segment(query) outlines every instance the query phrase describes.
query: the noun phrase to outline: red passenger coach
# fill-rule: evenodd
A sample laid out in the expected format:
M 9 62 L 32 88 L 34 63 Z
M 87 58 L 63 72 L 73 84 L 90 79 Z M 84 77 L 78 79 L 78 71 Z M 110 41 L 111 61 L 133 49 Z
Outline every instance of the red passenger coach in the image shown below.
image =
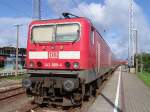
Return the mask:
M 46 103 L 55 104 L 59 104 L 63 106 L 74 105 L 80 105 L 84 97 L 95 93 L 99 83 L 102 82 L 104 75 L 112 70 L 114 64 L 113 63 L 112 53 L 110 49 L 102 37 L 97 31 L 88 19 L 81 17 L 76 17 L 70 18 L 66 12 L 67 18 L 62 19 L 34 21 L 30 24 L 29 29 L 28 36 L 27 49 L 26 66 L 27 70 L 28 78 L 23 80 L 23 85 L 26 89 L 28 95 L 34 96 L 34 101 L 39 104 Z

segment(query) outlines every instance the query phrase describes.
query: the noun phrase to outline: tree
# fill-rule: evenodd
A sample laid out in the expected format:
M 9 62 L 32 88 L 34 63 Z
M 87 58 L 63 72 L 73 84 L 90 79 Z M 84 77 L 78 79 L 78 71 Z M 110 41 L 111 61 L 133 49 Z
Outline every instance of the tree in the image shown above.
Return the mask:
M 139 67 L 140 69 L 143 65 L 143 70 L 147 72 L 150 72 L 150 53 L 140 53 L 142 54 L 138 54 L 137 58 L 138 58 Z

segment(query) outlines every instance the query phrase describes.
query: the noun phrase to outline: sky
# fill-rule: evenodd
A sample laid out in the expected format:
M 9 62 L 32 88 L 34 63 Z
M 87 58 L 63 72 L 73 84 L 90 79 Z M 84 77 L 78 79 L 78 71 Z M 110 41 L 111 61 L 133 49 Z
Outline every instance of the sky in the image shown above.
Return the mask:
M 122 58 L 126 59 L 128 55 L 128 8 L 129 4 L 128 1 L 130 0 L 41 0 L 41 15 L 42 19 L 50 19 L 62 17 L 61 14 L 63 12 L 69 12 L 77 15 L 86 17 L 90 19 L 98 30 L 102 35 L 109 45 L 114 53 L 115 54 L 120 58 Z M 13 25 L 19 24 L 23 24 L 20 28 L 20 35 L 19 46 L 22 47 L 26 47 L 27 35 L 28 26 L 31 21 L 32 21 L 33 13 L 32 9 L 33 10 L 32 6 L 33 4 L 33 0 L 0 0 L 0 47 L 7 46 L 15 46 L 16 44 L 16 27 Z M 139 44 L 139 51 L 146 52 L 150 52 L 150 20 L 150 12 L 149 7 L 150 1 L 148 0 L 134 0 L 134 28 L 138 30 Z

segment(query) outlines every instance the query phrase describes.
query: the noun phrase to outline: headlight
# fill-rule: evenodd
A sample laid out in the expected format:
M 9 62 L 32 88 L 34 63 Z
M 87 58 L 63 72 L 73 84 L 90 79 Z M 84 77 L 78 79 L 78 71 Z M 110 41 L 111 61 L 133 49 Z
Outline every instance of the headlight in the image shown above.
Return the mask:
M 74 82 L 72 81 L 74 80 L 65 80 L 63 84 L 63 88 L 67 91 L 69 92 L 73 90 L 75 86 Z
M 73 65 L 74 68 L 77 69 L 79 68 L 79 63 L 78 62 L 74 62 Z
M 70 64 L 71 66 L 70 62 L 65 62 L 65 64 L 66 68 L 70 68 Z
M 43 66 L 42 65 L 42 64 L 39 60 L 37 63 L 38 68 L 39 67 Z
M 29 63 L 29 67 L 34 67 L 34 64 L 31 60 Z
M 22 86 L 25 88 L 29 88 L 30 87 L 32 83 L 30 79 L 23 79 L 22 82 Z

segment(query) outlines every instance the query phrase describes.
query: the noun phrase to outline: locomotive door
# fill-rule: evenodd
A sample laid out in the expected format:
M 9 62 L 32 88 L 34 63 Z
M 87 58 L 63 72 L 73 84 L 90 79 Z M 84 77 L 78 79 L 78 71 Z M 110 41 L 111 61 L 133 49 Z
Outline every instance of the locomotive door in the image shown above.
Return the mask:
M 97 71 L 99 74 L 100 70 L 100 43 L 97 42 L 96 57 L 98 57 L 96 59 L 97 67 Z

